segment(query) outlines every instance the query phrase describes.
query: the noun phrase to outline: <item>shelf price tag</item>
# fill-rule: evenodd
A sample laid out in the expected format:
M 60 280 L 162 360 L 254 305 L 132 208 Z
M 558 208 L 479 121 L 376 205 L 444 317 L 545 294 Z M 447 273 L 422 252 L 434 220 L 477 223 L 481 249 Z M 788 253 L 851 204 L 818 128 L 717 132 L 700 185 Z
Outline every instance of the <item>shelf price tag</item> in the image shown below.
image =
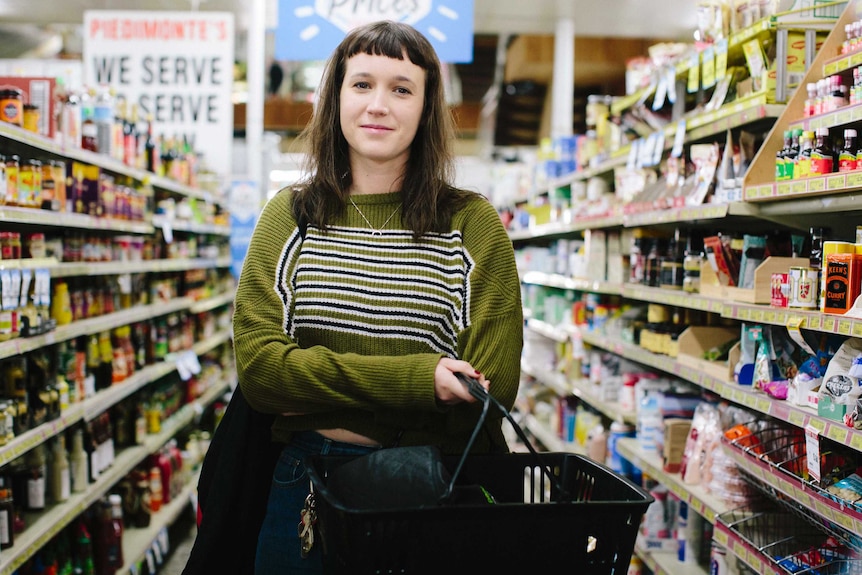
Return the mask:
M 698 91 L 700 84 L 700 54 L 696 53 L 691 56 L 690 64 L 689 66 L 687 82 L 687 93 L 694 93 Z
M 813 480 L 818 482 L 821 480 L 819 432 L 815 427 L 809 425 L 805 427 L 806 447 L 806 452 L 807 468 L 810 476 Z
M 726 75 L 727 70 L 728 48 L 728 39 L 725 37 L 715 43 L 715 77 L 716 81 L 722 80 Z
M 682 119 L 677 124 L 673 146 L 671 152 L 671 157 L 678 158 L 682 156 L 686 133 L 686 120 Z
M 171 218 L 165 217 L 162 221 L 162 226 L 161 226 L 164 239 L 167 244 L 171 244 L 173 241 L 173 231 Z
M 197 354 L 192 350 L 188 350 L 179 354 L 175 361 L 178 373 L 183 381 L 188 381 L 194 375 L 198 375 L 201 371 L 201 366 Z
M 711 46 L 703 50 L 702 55 L 702 86 L 705 88 L 709 88 L 715 85 L 716 81 L 715 53 L 714 48 Z
M 119 292 L 124 295 L 132 294 L 132 281 L 131 274 L 120 274 L 117 279 L 117 283 L 119 288 Z
M 656 89 L 651 107 L 652 111 L 657 111 L 662 108 L 667 100 L 668 87 L 667 84 L 667 76 L 661 73 L 657 82 Z
M 801 329 L 805 327 L 806 320 L 805 316 L 793 316 L 789 318 L 786 327 L 788 334 L 795 343 L 803 350 L 811 356 L 817 357 L 817 353 L 813 350 L 804 338 L 802 334 Z

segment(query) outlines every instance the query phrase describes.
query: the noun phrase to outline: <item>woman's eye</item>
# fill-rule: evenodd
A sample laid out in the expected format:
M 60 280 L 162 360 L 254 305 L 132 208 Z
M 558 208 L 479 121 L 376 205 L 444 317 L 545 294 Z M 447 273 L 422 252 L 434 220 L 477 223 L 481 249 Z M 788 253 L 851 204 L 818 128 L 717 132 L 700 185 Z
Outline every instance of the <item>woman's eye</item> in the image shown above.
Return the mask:
M 406 95 L 408 95 L 412 93 L 409 89 L 403 87 L 399 87 L 394 90 L 399 94 Z
M 370 86 L 369 82 L 361 81 L 357 82 L 353 85 L 357 88 L 362 89 L 368 89 Z

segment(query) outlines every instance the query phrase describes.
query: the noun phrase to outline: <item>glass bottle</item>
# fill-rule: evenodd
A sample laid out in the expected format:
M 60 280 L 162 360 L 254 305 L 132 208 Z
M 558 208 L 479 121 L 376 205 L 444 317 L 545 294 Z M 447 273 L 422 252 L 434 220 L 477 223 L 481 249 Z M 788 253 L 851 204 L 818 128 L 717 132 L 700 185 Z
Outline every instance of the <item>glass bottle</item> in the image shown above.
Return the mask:
M 838 156 L 838 172 L 845 172 L 857 169 L 857 162 L 856 158 L 857 152 L 857 133 L 855 129 L 844 129 L 844 145 Z
M 87 454 L 85 450 L 83 430 L 80 427 L 73 432 L 69 461 L 70 465 L 71 487 L 73 492 L 80 492 L 85 490 L 88 485 L 88 469 Z
M 32 511 L 38 511 L 44 509 L 46 505 L 46 477 L 47 473 L 44 446 L 40 444 L 28 452 L 26 459 L 27 463 L 27 510 Z
M 800 141 L 802 133 L 802 129 L 795 129 L 791 131 L 791 142 L 790 147 L 784 157 L 784 180 L 794 179 L 795 170 L 800 150 Z
M 800 145 L 800 151 L 796 162 L 796 166 L 794 170 L 794 178 L 807 178 L 810 174 L 811 152 L 812 152 L 814 143 L 814 131 L 805 130 L 802 135 Z
M 84 107 L 82 111 L 81 136 L 81 149 L 88 150 L 94 152 L 98 152 L 98 128 L 92 117 L 92 109 Z
M 776 153 L 775 176 L 776 181 L 781 181 L 786 179 L 785 158 L 786 154 L 789 152 L 791 145 L 791 137 L 792 133 L 789 129 L 783 132 L 783 147 Z
M 804 106 L 804 112 L 803 110 L 804 117 L 809 117 L 814 115 L 815 104 L 817 95 L 817 88 L 816 83 L 807 83 L 806 87 L 808 96 L 805 101 Z
M 15 516 L 13 494 L 12 489 L 5 483 L 6 479 L 0 476 L 0 549 L 7 549 L 13 546 L 15 529 L 13 524 Z
M 830 174 L 835 171 L 835 155 L 833 150 L 829 141 L 829 129 L 824 127 L 816 129 L 815 136 L 815 145 L 811 153 L 810 176 Z
M 71 486 L 70 465 L 68 456 L 65 445 L 65 436 L 61 434 L 55 439 L 52 452 L 53 456 L 52 462 L 51 483 L 51 498 L 54 503 L 59 503 L 65 501 L 70 497 L 71 491 Z

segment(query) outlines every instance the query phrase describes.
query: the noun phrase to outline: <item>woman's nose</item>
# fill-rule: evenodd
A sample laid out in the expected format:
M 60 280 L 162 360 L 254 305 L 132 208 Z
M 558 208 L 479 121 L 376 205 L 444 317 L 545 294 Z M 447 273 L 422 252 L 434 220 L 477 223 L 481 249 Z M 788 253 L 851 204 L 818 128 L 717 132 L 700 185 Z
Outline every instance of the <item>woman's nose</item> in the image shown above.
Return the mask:
M 371 113 L 380 114 L 384 114 L 388 113 L 388 106 L 385 93 L 381 91 L 375 91 L 370 100 L 368 107 L 368 111 Z

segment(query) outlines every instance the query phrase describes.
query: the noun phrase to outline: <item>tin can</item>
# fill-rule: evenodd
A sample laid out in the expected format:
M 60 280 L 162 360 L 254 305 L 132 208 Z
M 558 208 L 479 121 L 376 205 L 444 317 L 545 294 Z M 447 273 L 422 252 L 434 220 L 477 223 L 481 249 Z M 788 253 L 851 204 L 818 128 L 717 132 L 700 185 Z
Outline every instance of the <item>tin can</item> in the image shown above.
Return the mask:
M 808 267 L 791 267 L 789 271 L 790 281 L 790 291 L 788 307 L 806 309 L 814 309 L 818 307 L 819 279 L 819 270 Z
M 790 287 L 790 275 L 786 272 L 778 272 L 771 275 L 771 305 L 775 307 L 780 307 L 784 308 L 788 307 Z

